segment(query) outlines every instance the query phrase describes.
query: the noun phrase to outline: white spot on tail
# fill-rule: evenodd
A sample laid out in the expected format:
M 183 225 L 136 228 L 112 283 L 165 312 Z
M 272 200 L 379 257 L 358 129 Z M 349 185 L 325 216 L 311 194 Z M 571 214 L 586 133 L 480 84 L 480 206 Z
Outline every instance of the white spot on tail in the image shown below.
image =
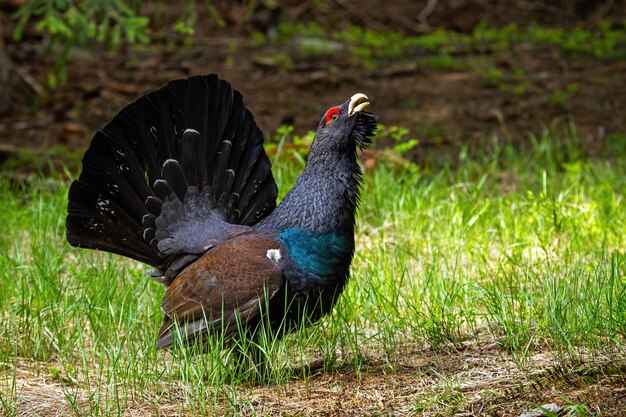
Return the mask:
M 192 133 L 200 134 L 199 133 L 198 131 L 194 129 L 189 128 L 185 130 L 183 134 Z
M 271 260 L 277 263 L 281 258 L 280 249 L 271 249 L 267 251 L 266 256 Z

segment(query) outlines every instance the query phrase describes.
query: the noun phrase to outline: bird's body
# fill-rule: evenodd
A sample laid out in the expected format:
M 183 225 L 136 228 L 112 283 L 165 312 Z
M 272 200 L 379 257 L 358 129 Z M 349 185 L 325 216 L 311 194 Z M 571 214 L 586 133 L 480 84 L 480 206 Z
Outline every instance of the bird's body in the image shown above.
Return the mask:
M 156 267 L 152 275 L 167 287 L 162 303 L 165 319 L 159 333 L 158 347 L 167 347 L 173 343 L 175 323 L 189 339 L 215 329 L 234 335 L 243 323 L 252 329 L 263 315 L 274 328 L 290 329 L 306 320 L 311 323 L 330 311 L 347 280 L 354 251 L 355 212 L 358 204 L 361 175 L 355 152 L 372 138 L 376 117 L 361 110 L 368 104 L 363 94 L 329 110 L 320 122 L 306 166 L 295 186 L 276 207 L 277 189 L 272 176 L 269 161 L 262 147 L 263 137 L 237 91 L 211 74 L 175 81 L 129 105 L 95 137 L 83 160 L 83 172 L 70 188 L 66 236 L 72 245 L 109 251 L 133 258 Z

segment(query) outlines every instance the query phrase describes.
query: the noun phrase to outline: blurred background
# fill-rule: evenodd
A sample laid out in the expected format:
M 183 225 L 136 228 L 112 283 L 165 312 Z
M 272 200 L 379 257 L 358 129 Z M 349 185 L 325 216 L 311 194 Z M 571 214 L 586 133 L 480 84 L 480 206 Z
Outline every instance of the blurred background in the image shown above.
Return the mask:
M 626 92 L 626 1 L 620 0 L 433 0 L 388 2 L 339 0 L 176 1 L 66 0 L 0 0 L 0 161 L 3 173 L 53 169 L 60 164 L 74 166 L 95 132 L 132 100 L 172 79 L 215 72 L 239 89 L 270 142 L 287 135 L 289 143 L 305 148 L 324 110 L 360 91 L 368 95 L 383 125 L 375 149 L 364 155 L 366 167 L 377 165 L 380 149 L 393 150 L 398 159 L 419 163 L 454 163 L 461 150 L 478 151 L 497 142 L 509 142 L 522 149 L 533 139 L 547 133 L 555 141 L 576 142 L 577 153 L 608 158 L 625 154 Z

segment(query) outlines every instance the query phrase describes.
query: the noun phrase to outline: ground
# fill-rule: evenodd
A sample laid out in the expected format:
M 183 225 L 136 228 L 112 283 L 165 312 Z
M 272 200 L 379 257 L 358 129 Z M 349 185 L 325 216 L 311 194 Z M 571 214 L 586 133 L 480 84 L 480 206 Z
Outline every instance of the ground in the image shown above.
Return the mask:
M 523 370 L 499 349 L 468 341 L 450 352 L 436 352 L 426 349 L 412 350 L 405 347 L 391 363 L 366 363 L 358 375 L 351 366 L 316 372 L 304 381 L 281 384 L 238 386 L 237 406 L 233 406 L 227 395 L 210 411 L 219 414 L 236 412 L 240 415 L 296 416 L 359 416 L 363 415 L 398 416 L 422 415 L 433 416 L 517 416 L 546 404 L 559 404 L 563 411 L 558 415 L 583 416 L 591 415 L 620 417 L 626 414 L 625 359 L 623 352 L 602 356 L 581 356 L 577 363 L 564 364 L 556 361 L 551 353 L 537 353 L 528 358 Z M 15 377 L 23 383 L 19 392 L 20 401 L 16 408 L 18 416 L 47 415 L 65 415 L 71 413 L 73 407 L 65 395 L 71 395 L 81 409 L 88 409 L 93 402 L 88 392 L 82 390 L 74 391 L 57 375 L 51 375 L 49 370 L 55 363 L 47 363 L 42 366 L 24 363 Z M 183 404 L 186 387 L 179 383 L 164 393 L 147 392 L 121 407 L 123 416 L 175 416 L 188 413 L 194 415 L 194 410 Z

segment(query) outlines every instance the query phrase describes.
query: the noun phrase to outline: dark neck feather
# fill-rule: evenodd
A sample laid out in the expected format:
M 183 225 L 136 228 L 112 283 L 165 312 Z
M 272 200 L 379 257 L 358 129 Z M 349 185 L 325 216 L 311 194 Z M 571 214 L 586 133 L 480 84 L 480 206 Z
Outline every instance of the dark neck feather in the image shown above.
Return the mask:
M 330 152 L 326 149 L 318 150 L 313 146 L 306 167 L 297 180 L 296 184 L 279 205 L 258 227 L 262 229 L 268 227 L 278 231 L 291 227 L 297 227 L 318 233 L 331 232 L 346 234 L 354 234 L 355 213 L 359 201 L 360 187 L 362 172 L 356 158 L 356 149 L 346 152 Z

